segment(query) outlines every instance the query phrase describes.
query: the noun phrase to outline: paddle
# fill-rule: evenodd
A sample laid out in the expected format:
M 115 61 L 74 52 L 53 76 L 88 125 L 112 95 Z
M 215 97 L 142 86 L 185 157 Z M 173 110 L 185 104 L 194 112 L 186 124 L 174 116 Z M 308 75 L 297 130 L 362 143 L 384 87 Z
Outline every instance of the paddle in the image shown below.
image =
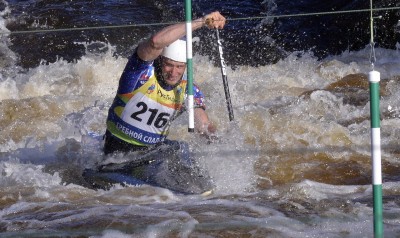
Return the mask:
M 223 57 L 222 43 L 220 39 L 219 32 L 219 31 L 216 27 L 216 32 L 218 49 L 219 53 L 221 69 L 222 76 L 225 94 L 228 112 L 229 114 L 229 119 L 230 121 L 234 120 L 234 117 L 232 105 L 230 95 L 229 89 L 226 72 L 226 66 L 225 61 Z

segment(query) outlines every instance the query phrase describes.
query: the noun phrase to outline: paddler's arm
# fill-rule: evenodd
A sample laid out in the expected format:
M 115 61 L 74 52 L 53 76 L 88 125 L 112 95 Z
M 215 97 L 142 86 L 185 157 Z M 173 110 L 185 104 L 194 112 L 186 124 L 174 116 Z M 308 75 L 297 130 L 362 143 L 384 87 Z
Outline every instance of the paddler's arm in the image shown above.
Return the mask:
M 167 46 L 178 39 L 179 39 L 186 35 L 186 23 L 178 23 L 164 28 L 151 37 L 151 38 L 144 41 L 139 44 L 137 53 L 140 58 L 145 61 L 151 61 L 157 58 L 162 52 L 163 48 Z M 197 19 L 192 22 L 192 31 L 196 30 L 206 25 L 207 27 L 215 29 L 216 28 L 222 29 L 224 27 L 226 19 L 218 11 L 205 15 L 204 17 Z

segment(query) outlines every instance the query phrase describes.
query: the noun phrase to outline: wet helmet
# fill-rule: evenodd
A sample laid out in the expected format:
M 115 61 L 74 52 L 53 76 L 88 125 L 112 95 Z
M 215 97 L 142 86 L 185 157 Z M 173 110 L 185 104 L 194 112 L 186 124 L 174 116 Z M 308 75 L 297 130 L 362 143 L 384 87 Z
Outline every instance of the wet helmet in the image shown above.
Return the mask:
M 161 54 L 163 56 L 170 59 L 174 60 L 174 61 L 186 63 L 186 41 L 182 39 L 179 39 L 164 48 Z

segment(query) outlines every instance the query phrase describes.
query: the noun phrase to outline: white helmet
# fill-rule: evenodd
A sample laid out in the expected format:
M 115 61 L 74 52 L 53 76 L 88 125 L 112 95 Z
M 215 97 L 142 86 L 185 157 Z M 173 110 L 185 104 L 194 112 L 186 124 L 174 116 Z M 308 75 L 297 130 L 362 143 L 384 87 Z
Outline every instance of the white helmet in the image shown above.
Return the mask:
M 163 56 L 178 62 L 181 62 L 186 63 L 186 41 L 181 39 L 179 39 L 164 48 L 161 54 Z

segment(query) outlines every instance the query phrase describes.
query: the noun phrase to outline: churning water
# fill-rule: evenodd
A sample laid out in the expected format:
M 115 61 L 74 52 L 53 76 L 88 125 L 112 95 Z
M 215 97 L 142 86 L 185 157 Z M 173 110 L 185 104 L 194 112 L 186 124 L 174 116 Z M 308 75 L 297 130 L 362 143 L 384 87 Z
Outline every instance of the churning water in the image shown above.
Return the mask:
M 81 175 L 82 170 L 103 159 L 101 137 L 105 130 L 105 119 L 116 90 L 119 77 L 131 52 L 140 39 L 155 31 L 153 27 L 63 33 L 1 34 L 0 119 L 0 230 L 2 237 L 373 237 L 373 231 L 368 80 L 366 76 L 371 69 L 368 28 L 363 28 L 367 41 L 352 32 L 360 25 L 341 17 L 327 25 L 328 19 L 313 18 L 304 28 L 297 29 L 301 20 L 259 20 L 255 22 L 232 21 L 223 32 L 228 68 L 228 79 L 236 119 L 229 123 L 220 71 L 213 62 L 216 52 L 214 34 L 204 29 L 199 32 L 198 54 L 194 58 L 195 81 L 206 95 L 207 111 L 218 127 L 218 140 L 210 144 L 202 138 L 187 132 L 187 114 L 183 115 L 174 122 L 170 138 L 187 141 L 195 158 L 209 171 L 217 186 L 215 193 L 208 197 L 175 194 L 167 189 L 149 186 L 115 186 L 108 191 L 88 189 Z M 15 1 L 2 2 L 0 25 L 1 32 L 12 30 L 63 28 L 113 24 L 149 23 L 181 19 L 183 3 L 173 1 Z M 384 230 L 387 237 L 400 237 L 400 105 L 400 54 L 395 43 L 399 41 L 396 23 L 391 25 L 392 33 L 376 48 L 375 70 L 381 72 L 381 123 L 384 207 Z M 301 1 L 303 7 L 278 1 L 200 1 L 193 5 L 197 15 L 215 8 L 221 10 L 228 18 L 307 11 L 313 1 Z M 327 26 L 330 34 L 341 25 L 342 43 L 320 31 L 321 42 L 312 30 L 321 27 L 321 21 Z M 335 1 L 330 8 L 337 10 L 360 6 L 358 0 L 343 5 L 342 1 Z M 393 21 L 394 14 L 386 13 L 386 24 Z M 397 3 L 381 1 L 393 7 Z

